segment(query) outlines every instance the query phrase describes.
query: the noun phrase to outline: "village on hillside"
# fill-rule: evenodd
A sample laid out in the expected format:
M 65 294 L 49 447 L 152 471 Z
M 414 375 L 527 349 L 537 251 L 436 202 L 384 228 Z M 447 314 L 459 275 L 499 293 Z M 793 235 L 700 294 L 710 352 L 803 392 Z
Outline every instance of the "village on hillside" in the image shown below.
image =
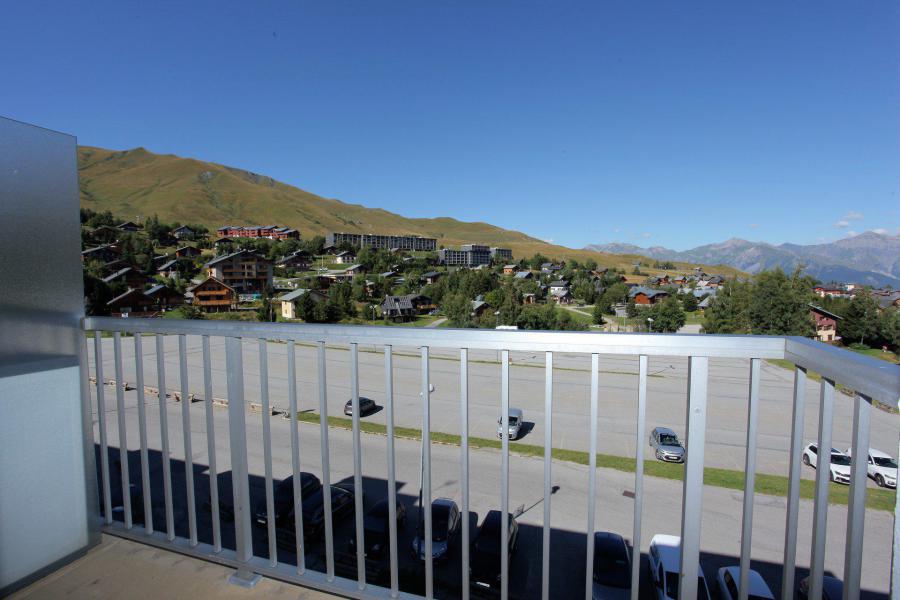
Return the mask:
M 467 243 L 455 248 L 439 247 L 436 238 L 337 232 L 305 239 L 297 229 L 277 225 L 259 226 L 224 225 L 213 232 L 200 225 L 161 222 L 155 216 L 138 223 L 82 208 L 82 238 L 86 311 L 90 315 L 389 325 L 423 327 L 465 327 L 558 330 L 742 333 L 807 336 L 824 342 L 880 351 L 896 360 L 900 292 L 841 283 L 821 284 L 800 273 L 764 272 L 747 279 L 707 273 L 700 267 L 680 270 L 670 262 L 634 262 L 631 269 L 599 267 L 595 261 L 557 260 L 548 256 L 514 257 L 510 249 Z

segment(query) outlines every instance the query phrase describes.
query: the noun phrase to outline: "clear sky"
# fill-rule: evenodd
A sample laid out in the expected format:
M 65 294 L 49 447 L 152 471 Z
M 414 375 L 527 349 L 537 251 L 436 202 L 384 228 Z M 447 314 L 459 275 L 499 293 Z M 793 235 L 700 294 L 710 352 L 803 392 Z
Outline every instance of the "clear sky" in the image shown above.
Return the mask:
M 815 243 L 874 228 L 897 234 L 900 217 L 900 5 L 895 0 L 800 2 L 654 2 L 348 1 L 116 2 L 8 2 L 0 20 L 0 114 L 78 135 L 80 143 L 118 149 L 143 147 L 250 169 L 319 194 L 413 216 L 444 216 L 489 222 L 573 247 L 613 241 L 684 248 L 734 237 L 775 242 Z

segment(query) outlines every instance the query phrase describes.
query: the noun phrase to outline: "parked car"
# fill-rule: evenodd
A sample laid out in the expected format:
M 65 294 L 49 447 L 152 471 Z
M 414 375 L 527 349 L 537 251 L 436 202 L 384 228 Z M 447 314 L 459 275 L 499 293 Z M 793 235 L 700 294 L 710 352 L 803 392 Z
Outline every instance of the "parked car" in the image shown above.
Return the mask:
M 897 462 L 888 454 L 875 449 L 870 448 L 868 453 L 867 464 L 867 471 L 868 477 L 873 478 L 878 486 L 883 487 L 896 488 L 898 468 Z M 852 456 L 850 447 L 846 452 L 847 456 Z
M 657 534 L 651 540 L 649 551 L 649 566 L 657 600 L 678 600 L 678 593 L 680 566 L 680 536 Z M 698 600 L 711 600 L 708 588 L 702 568 L 698 564 Z
M 671 429 L 664 427 L 657 427 L 652 430 L 649 440 L 649 445 L 655 449 L 655 454 L 657 459 L 662 461 L 679 463 L 684 462 L 685 450 L 676 433 Z
M 450 546 L 460 530 L 461 524 L 461 515 L 457 504 L 453 500 L 446 498 L 438 498 L 432 502 L 432 559 L 437 560 L 446 557 Z M 417 532 L 412 544 L 413 555 L 424 561 L 425 557 L 425 525 L 423 519 L 417 528 Z
M 843 586 L 842 581 L 836 578 L 828 576 L 823 576 L 823 583 L 821 600 L 840 600 L 843 596 Z M 800 581 L 798 588 L 798 597 L 802 600 L 808 600 L 809 584 L 809 576 Z
M 375 558 L 380 558 L 389 546 L 389 499 L 383 499 L 376 503 L 366 514 L 363 522 L 364 532 L 365 556 Z M 397 530 L 401 529 L 405 526 L 407 519 L 407 512 L 405 506 L 398 500 L 396 504 L 396 514 Z M 356 540 L 354 535 L 350 541 L 350 545 L 355 551 Z
M 731 566 L 719 568 L 717 579 L 719 593 L 721 600 L 738 600 L 739 596 L 740 580 L 740 566 Z M 774 595 L 765 581 L 757 571 L 749 570 L 748 579 L 749 583 L 748 600 L 774 600 Z
M 850 470 L 851 460 L 849 456 L 833 448 L 832 447 L 830 458 L 830 472 L 829 476 L 831 481 L 849 485 L 850 481 Z M 808 466 L 817 467 L 817 443 L 810 443 L 804 450 L 802 458 L 802 462 Z
M 302 500 L 303 533 L 304 539 L 307 543 L 320 537 L 324 530 L 324 488 L 320 487 Z M 336 523 L 353 512 L 355 495 L 351 488 L 336 485 L 330 487 L 332 515 L 333 523 Z M 280 546 L 293 550 L 296 544 L 294 513 L 293 506 L 277 524 L 277 541 Z
M 509 408 L 508 421 L 508 431 L 509 439 L 513 440 L 518 438 L 523 421 L 523 410 L 516 408 Z M 502 417 L 498 421 L 498 427 L 497 432 L 499 438 L 503 438 Z
M 502 512 L 498 510 L 492 510 L 487 513 L 477 533 L 470 561 L 470 570 L 472 582 L 483 587 L 495 587 L 500 585 L 501 577 Z M 513 554 L 517 548 L 518 536 L 518 523 L 511 513 L 507 513 L 508 519 L 508 538 L 506 542 L 509 554 Z
M 592 600 L 627 600 L 631 594 L 631 561 L 628 546 L 621 535 L 610 532 L 595 532 L 594 537 L 594 556 L 593 571 Z
M 274 517 L 277 525 L 280 521 L 284 521 L 288 514 L 293 512 L 293 475 L 275 484 L 273 491 L 274 507 Z M 301 498 L 306 499 L 312 494 L 321 489 L 321 483 L 318 477 L 311 473 L 301 472 L 300 476 L 301 488 Z M 267 504 L 265 494 L 257 501 L 254 512 L 254 524 L 259 527 L 267 528 Z
M 360 396 L 359 398 L 360 416 L 365 416 L 376 410 L 377 406 L 373 400 L 369 398 Z M 344 414 L 348 416 L 353 416 L 353 402 L 351 398 L 345 405 L 344 410 Z

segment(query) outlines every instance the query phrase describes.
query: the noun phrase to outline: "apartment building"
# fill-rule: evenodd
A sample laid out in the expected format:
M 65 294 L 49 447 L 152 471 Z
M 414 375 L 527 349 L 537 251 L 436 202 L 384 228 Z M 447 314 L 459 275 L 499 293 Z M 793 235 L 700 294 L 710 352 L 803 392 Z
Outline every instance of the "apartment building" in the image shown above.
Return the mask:
M 252 226 L 248 227 L 238 226 L 223 226 L 217 230 L 217 238 L 264 238 L 276 240 L 287 239 L 299 239 L 300 235 L 299 231 L 295 229 L 287 227 L 282 227 L 275 225 L 269 225 L 265 226 Z
M 205 266 L 208 276 L 224 283 L 241 294 L 249 294 L 261 292 L 272 285 L 273 269 L 272 262 L 260 255 L 248 250 L 242 250 L 216 258 L 209 262 Z
M 325 247 L 338 247 L 344 244 L 359 248 L 397 249 L 411 251 L 436 251 L 437 243 L 436 238 L 428 238 L 408 235 L 404 236 L 373 234 L 362 234 L 336 232 L 326 234 Z

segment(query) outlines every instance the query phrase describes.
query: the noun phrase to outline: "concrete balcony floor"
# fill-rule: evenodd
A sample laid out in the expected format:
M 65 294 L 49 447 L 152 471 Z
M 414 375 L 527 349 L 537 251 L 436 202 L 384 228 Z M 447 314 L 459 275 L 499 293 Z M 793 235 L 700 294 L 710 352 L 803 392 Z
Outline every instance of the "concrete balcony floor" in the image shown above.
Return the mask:
M 101 544 L 93 548 L 84 556 L 10 596 L 11 600 L 34 600 L 48 598 L 92 599 L 125 598 L 136 600 L 163 598 L 201 600 L 237 600 L 254 598 L 306 600 L 326 600 L 336 596 L 265 578 L 251 590 L 227 583 L 227 579 L 233 570 L 226 567 L 146 545 L 103 534 Z

